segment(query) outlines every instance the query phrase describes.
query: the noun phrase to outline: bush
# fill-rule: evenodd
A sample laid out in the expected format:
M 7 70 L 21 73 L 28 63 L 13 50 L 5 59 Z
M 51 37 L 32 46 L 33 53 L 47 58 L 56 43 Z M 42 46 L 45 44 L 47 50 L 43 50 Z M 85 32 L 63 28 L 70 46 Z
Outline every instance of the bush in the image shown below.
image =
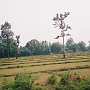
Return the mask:
M 31 77 L 31 75 L 18 74 L 17 76 L 16 74 L 15 80 L 13 84 L 9 84 L 3 87 L 3 90 L 32 90 L 33 81 Z

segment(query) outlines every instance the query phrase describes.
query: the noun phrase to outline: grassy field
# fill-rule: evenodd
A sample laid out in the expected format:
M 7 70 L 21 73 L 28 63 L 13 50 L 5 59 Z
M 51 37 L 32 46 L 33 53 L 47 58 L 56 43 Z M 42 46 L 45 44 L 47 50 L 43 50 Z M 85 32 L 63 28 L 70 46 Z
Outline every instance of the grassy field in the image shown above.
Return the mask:
M 54 73 L 59 74 L 63 74 L 61 73 L 69 71 L 73 72 L 77 72 L 81 74 L 82 75 L 86 75 L 84 76 L 89 77 L 90 75 L 90 54 L 79 54 L 67 55 L 69 56 L 65 59 L 62 58 L 62 55 L 56 54 L 58 55 L 48 55 L 42 56 L 44 55 L 38 56 L 22 57 L 18 58 L 17 60 L 14 58 L 9 59 L 9 60 L 5 58 L 6 59 L 0 59 L 0 84 L 2 84 L 4 80 L 11 81 L 14 79 L 15 75 L 19 73 L 32 74 L 33 77 L 38 79 L 36 81 L 37 83 L 37 81 L 41 83 L 45 82 L 50 74 Z

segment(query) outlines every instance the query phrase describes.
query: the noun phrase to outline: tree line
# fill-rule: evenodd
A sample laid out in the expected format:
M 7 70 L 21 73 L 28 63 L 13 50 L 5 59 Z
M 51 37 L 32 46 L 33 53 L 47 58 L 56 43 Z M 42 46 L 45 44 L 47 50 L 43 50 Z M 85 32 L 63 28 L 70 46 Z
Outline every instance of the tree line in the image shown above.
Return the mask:
M 63 45 L 61 43 L 57 42 L 50 43 L 50 42 L 45 41 L 39 42 L 38 40 L 34 39 L 32 40 L 27 42 L 25 46 L 20 48 L 20 52 L 24 54 L 23 55 L 25 54 L 30 55 L 39 55 L 52 54 L 50 53 L 55 54 L 60 54 L 58 53 L 62 54 L 63 52 Z M 73 38 L 69 38 L 66 43 L 65 46 L 65 50 L 67 53 L 71 53 L 84 52 L 90 52 L 90 42 L 88 45 L 83 41 L 81 41 L 77 43 L 74 42 Z
M 13 37 L 15 36 L 12 30 L 11 29 L 11 24 L 7 22 L 5 22 L 5 23 L 1 25 L 1 29 L 0 30 L 1 30 L 0 34 L 1 32 L 0 37 L 0 58 L 4 58 L 9 57 L 7 58 L 11 57 L 15 57 L 17 58 L 19 56 L 24 56 L 39 55 L 47 55 L 52 53 L 56 54 L 59 53 L 63 53 L 63 45 L 58 42 L 54 42 L 52 43 L 45 41 L 41 41 L 41 42 L 36 39 L 33 39 L 27 42 L 25 46 L 19 46 L 19 40 L 20 36 L 16 36 L 16 38 Z M 73 39 L 74 38 L 69 38 L 65 44 L 65 51 L 70 53 L 75 52 L 83 52 L 87 51 L 90 52 L 90 41 L 88 45 L 88 47 L 84 41 L 80 41 L 79 43 L 75 43 Z

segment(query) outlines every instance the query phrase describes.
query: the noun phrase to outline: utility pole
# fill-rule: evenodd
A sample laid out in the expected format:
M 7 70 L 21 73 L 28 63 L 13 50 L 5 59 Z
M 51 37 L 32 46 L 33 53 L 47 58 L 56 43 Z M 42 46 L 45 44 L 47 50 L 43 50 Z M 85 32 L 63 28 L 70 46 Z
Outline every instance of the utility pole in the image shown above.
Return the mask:
M 69 32 L 67 35 L 65 32 L 69 31 L 67 30 L 72 28 L 70 26 L 65 24 L 65 21 L 64 21 L 66 17 L 69 17 L 67 16 L 71 14 L 68 12 L 63 13 L 65 14 L 58 14 L 57 12 L 56 17 L 53 18 L 54 24 L 53 25 L 60 30 L 61 30 L 60 35 L 55 38 L 55 39 L 59 39 L 57 38 L 62 37 L 63 41 L 63 58 L 67 57 L 65 55 L 65 36 L 70 36 Z

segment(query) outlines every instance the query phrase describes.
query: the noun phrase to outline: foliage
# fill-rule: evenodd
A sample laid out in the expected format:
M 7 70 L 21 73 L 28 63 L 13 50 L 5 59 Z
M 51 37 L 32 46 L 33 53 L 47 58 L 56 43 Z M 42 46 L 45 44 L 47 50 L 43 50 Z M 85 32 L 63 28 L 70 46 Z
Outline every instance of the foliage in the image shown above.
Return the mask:
M 3 43 L 0 44 L 0 57 L 4 57 L 2 58 L 8 57 L 8 50 L 6 40 L 2 40 Z M 10 47 L 9 55 L 10 57 L 14 57 L 16 52 L 16 47 L 15 40 L 14 39 L 11 39 L 9 40 L 10 44 L 9 48 Z
M 31 75 L 27 76 L 29 75 L 19 74 L 17 76 L 16 74 L 15 80 L 13 84 L 10 83 L 10 84 L 3 87 L 2 89 L 5 90 L 32 90 L 33 81 L 31 77 Z
M 56 90 L 89 90 L 90 88 L 90 80 L 86 80 L 86 78 L 84 78 L 78 74 L 77 73 L 71 74 L 73 73 L 69 74 L 71 73 L 65 73 L 61 78 L 61 79 L 56 87 Z
M 11 24 L 7 22 L 5 22 L 4 26 L 2 23 L 1 28 L 1 35 L 2 39 L 5 39 L 6 40 L 7 50 L 7 56 L 9 59 L 10 53 L 10 42 L 13 37 L 14 34 L 11 30 Z
M 56 43 L 52 43 L 51 48 L 51 52 L 54 53 L 58 53 L 62 52 L 62 48 L 63 46 L 57 42 Z
M 57 76 L 54 74 L 52 75 L 48 78 L 48 84 L 55 85 L 56 85 L 57 81 Z
M 0 34 L 1 32 L 0 39 L 0 58 L 4 58 L 9 57 L 7 58 L 12 57 L 24 56 L 37 55 L 47 55 L 51 53 L 55 53 L 55 54 L 59 53 L 63 53 L 63 45 L 58 42 L 54 42 L 52 43 L 45 41 L 41 41 L 41 42 L 36 39 L 32 39 L 32 40 L 27 42 L 25 46 L 22 47 L 22 46 L 19 47 L 20 40 L 19 42 L 19 40 L 20 36 L 16 36 L 16 40 L 14 37 L 14 34 L 12 30 L 11 29 L 11 24 L 7 22 L 5 22 L 5 23 L 1 25 L 1 30 Z M 73 38 L 71 38 L 67 40 L 65 47 L 66 51 L 70 53 L 75 52 L 83 52 L 87 51 L 90 52 L 90 41 L 88 46 L 86 46 L 85 42 L 81 41 L 82 42 L 76 43 L 74 42 Z
M 78 50 L 81 51 L 86 51 L 86 46 L 85 42 L 82 41 L 78 43 Z
M 28 42 L 27 42 L 26 46 L 29 50 L 31 53 L 31 55 L 38 55 L 43 54 L 41 55 L 48 54 L 49 54 L 49 49 L 48 42 L 46 41 L 42 41 L 41 44 L 38 40 L 34 39 L 32 40 Z
M 19 53 L 20 51 L 20 56 L 27 56 L 31 55 L 31 51 L 26 47 L 20 47 Z
M 67 40 L 66 45 L 66 50 L 69 52 L 75 52 L 77 48 L 77 47 L 73 39 L 74 38 L 71 38 Z
M 3 83 L 5 84 L 2 89 L 3 90 L 49 90 L 49 88 L 51 88 L 50 90 L 90 90 L 90 79 L 88 79 L 82 76 L 77 73 L 72 73 L 68 72 L 66 73 L 65 73 L 61 75 L 61 74 L 59 75 L 55 74 L 51 75 L 48 79 L 48 81 L 47 85 L 42 86 L 40 85 L 36 85 L 32 79 L 31 75 L 27 75 L 21 74 L 16 75 L 15 80 L 13 83 L 7 84 Z

